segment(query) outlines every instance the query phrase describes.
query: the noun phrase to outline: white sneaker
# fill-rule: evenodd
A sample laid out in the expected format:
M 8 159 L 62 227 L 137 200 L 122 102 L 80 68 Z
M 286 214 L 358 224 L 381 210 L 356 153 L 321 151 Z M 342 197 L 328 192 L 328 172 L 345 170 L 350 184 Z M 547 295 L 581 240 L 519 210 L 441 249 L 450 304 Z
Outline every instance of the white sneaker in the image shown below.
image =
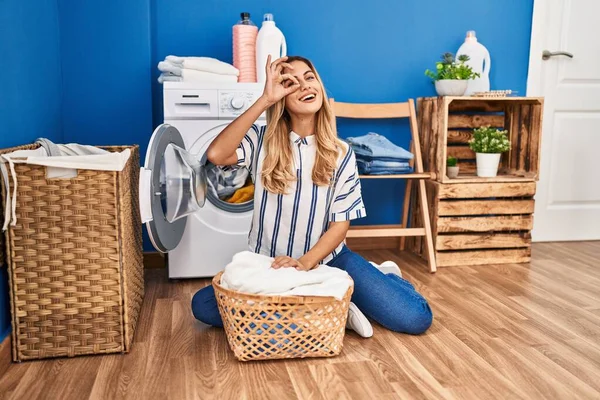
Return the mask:
M 354 331 L 359 335 L 364 338 L 368 338 L 373 336 L 373 330 L 372 326 L 366 317 L 359 309 L 355 304 L 351 302 L 349 306 L 348 316 L 346 326 L 346 328 L 350 329 Z
M 390 273 L 394 274 L 400 277 L 402 277 L 402 275 L 401 271 L 399 267 L 395 262 L 391 261 L 386 261 L 379 265 L 373 262 L 369 262 L 386 275 Z

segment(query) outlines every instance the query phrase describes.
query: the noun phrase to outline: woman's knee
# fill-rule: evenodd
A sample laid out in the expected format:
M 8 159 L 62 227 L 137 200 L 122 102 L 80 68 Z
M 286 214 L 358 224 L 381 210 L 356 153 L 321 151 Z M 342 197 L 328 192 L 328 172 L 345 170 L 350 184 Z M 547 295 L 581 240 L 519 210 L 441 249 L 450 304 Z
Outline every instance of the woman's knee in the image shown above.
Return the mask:
M 217 326 L 221 325 L 220 316 L 217 319 L 218 311 L 215 295 L 213 287 L 210 285 L 196 292 L 192 299 L 192 312 L 195 318 L 202 322 L 213 326 Z
M 432 324 L 433 320 L 433 315 L 430 307 L 426 300 L 422 299 L 410 309 L 399 309 L 391 315 L 388 321 L 386 321 L 387 328 L 396 332 L 418 335 L 427 331 Z

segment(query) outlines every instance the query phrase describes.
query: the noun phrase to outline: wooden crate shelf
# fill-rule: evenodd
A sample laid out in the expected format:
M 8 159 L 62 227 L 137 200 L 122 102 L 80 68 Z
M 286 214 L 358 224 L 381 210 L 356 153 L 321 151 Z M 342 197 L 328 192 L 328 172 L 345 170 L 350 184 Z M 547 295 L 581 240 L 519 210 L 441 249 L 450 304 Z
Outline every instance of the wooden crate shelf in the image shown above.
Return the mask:
M 499 182 L 448 184 L 427 180 L 426 184 L 436 261 L 439 267 L 529 262 L 531 254 L 531 232 L 533 225 L 534 199 L 536 188 L 536 182 Z M 425 259 L 425 244 L 422 238 L 417 237 L 407 240 L 407 248 Z M 411 226 L 420 226 L 419 205 L 413 195 L 413 212 L 410 218 Z
M 444 183 L 509 182 L 520 182 L 537 181 L 539 172 L 539 154 L 541 135 L 543 98 L 510 97 L 504 98 L 450 97 L 418 98 L 418 121 L 423 153 L 424 170 L 435 173 L 437 181 Z M 473 129 L 486 125 L 507 130 L 511 144 L 511 150 L 502 154 L 498 176 L 493 178 L 481 178 L 476 176 L 475 153 L 469 148 L 468 143 L 472 136 Z M 457 157 L 460 170 L 459 177 L 452 179 L 446 175 L 446 161 L 449 156 Z

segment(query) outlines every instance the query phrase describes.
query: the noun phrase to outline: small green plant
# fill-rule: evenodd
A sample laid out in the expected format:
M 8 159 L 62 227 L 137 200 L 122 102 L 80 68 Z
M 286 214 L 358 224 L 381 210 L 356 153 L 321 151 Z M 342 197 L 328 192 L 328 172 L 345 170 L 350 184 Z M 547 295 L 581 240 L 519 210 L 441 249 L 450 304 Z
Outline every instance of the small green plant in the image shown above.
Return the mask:
M 510 148 L 510 142 L 507 136 L 508 131 L 485 126 L 475 129 L 474 128 L 473 137 L 469 142 L 470 149 L 477 153 L 502 153 L 508 151 Z
M 447 160 L 447 165 L 448 167 L 452 167 L 456 166 L 458 161 L 457 158 L 453 157 L 454 156 L 449 156 Z
M 444 53 L 441 58 L 441 61 L 436 62 L 436 70 L 432 71 L 428 69 L 425 71 L 425 75 L 429 77 L 434 81 L 441 80 L 466 80 L 473 79 L 480 76 L 480 73 L 475 73 L 469 65 L 465 64 L 470 58 L 466 55 L 460 55 L 456 61 L 452 53 Z

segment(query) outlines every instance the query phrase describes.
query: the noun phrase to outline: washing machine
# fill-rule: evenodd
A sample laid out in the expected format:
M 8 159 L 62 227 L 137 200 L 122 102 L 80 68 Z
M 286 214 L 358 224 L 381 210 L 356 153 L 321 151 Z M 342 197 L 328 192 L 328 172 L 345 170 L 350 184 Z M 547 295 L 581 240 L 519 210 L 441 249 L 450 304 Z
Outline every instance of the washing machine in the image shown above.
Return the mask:
M 156 128 L 149 143 L 145 161 L 140 173 L 140 207 L 143 221 L 146 225 L 150 240 L 158 252 L 167 253 L 168 277 L 174 279 L 212 277 L 222 270 L 231 260 L 235 253 L 248 249 L 248 239 L 253 209 L 253 201 L 237 204 L 231 204 L 217 196 L 208 180 L 210 168 L 220 168 L 208 163 L 205 153 L 209 145 L 220 132 L 238 116 L 250 107 L 262 94 L 264 85 L 251 83 L 196 83 L 167 82 L 163 85 L 164 123 Z M 265 117 L 264 112 L 257 122 L 264 123 Z

